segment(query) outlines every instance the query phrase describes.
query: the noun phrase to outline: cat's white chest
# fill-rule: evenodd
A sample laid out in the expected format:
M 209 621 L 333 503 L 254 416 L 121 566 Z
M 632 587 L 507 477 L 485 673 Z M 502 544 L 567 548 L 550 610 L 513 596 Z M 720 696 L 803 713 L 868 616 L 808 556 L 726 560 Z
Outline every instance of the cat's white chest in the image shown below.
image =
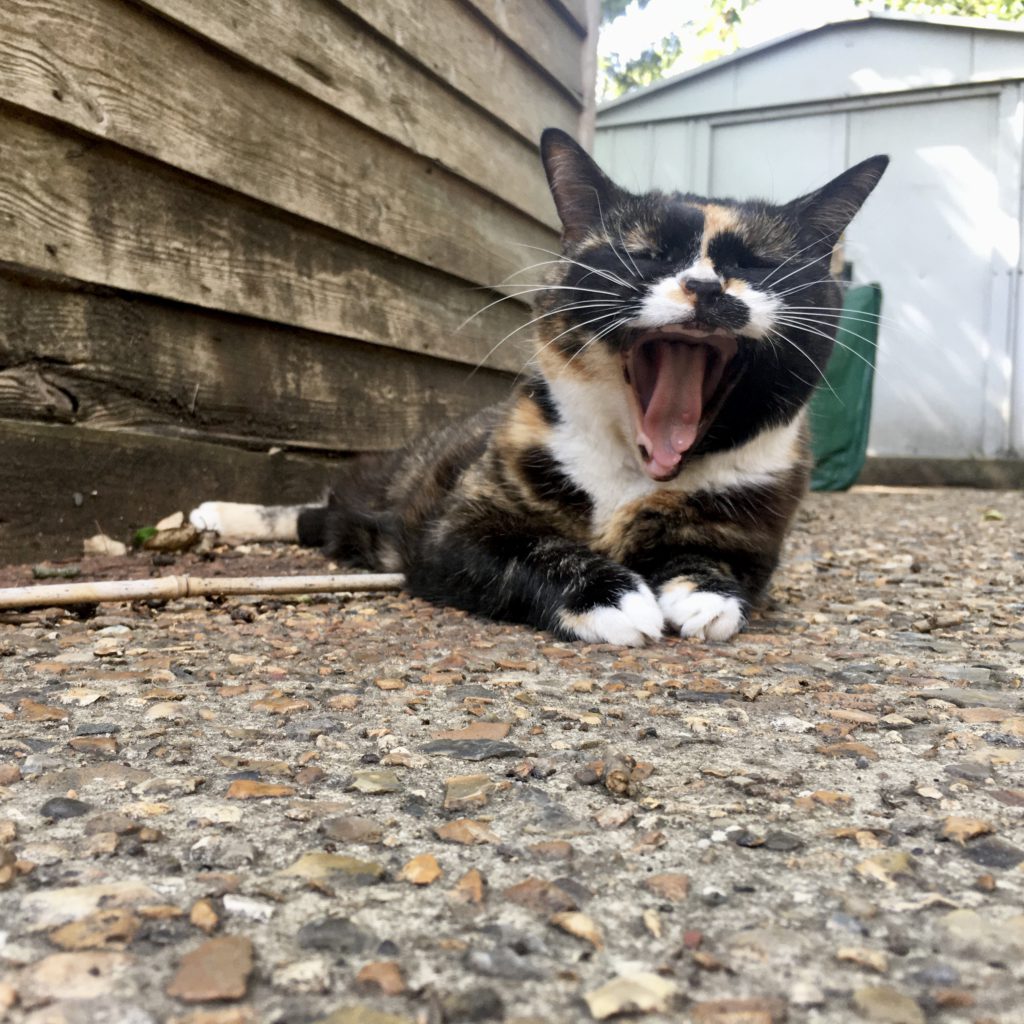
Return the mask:
M 601 535 L 620 509 L 658 491 L 686 494 L 727 491 L 765 485 L 791 469 L 801 457 L 802 413 L 788 423 L 765 429 L 741 446 L 701 458 L 669 482 L 656 482 L 646 475 L 629 441 L 629 411 L 619 389 L 605 388 L 590 382 L 559 380 L 551 385 L 562 419 L 551 429 L 550 450 L 572 481 L 589 495 L 593 505 L 591 533 Z

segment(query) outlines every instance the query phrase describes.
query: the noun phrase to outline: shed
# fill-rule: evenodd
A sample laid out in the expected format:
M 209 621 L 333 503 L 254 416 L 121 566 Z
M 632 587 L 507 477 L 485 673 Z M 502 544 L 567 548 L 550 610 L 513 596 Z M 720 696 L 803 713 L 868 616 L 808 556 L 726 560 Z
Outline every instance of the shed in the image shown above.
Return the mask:
M 881 151 L 893 159 L 884 179 L 848 232 L 844 251 L 855 281 L 880 281 L 884 295 L 869 449 L 876 478 L 902 482 L 932 477 L 950 482 L 1024 479 L 1024 285 L 1021 262 L 1022 198 L 1022 138 L 1024 134 L 1024 30 L 1008 23 L 875 13 L 780 38 L 666 80 L 598 108 L 596 156 L 615 178 L 628 187 L 694 191 L 702 194 L 787 200 L 815 188 L 851 164 Z
M 528 317 L 518 300 L 492 306 L 461 329 L 461 323 L 505 293 L 508 275 L 539 258 L 529 249 L 557 247 L 557 222 L 536 150 L 540 132 L 550 124 L 584 136 L 591 125 L 595 6 L 592 0 L 270 0 L 8 0 L 0 6 L 0 448 L 0 559 L 74 551 L 98 526 L 114 536 L 204 498 L 296 501 L 316 497 L 329 475 L 329 456 L 395 447 L 504 395 L 526 358 L 521 335 L 494 346 Z

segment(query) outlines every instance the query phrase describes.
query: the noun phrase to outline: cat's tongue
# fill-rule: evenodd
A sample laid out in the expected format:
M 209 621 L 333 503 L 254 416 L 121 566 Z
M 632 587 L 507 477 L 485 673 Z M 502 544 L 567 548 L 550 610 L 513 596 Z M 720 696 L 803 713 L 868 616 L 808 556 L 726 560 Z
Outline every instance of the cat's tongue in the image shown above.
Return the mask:
M 642 404 L 637 443 L 645 451 L 645 470 L 654 479 L 666 478 L 674 472 L 684 454 L 695 442 L 703 409 L 703 397 L 709 350 L 705 345 L 660 341 L 645 346 L 638 382 L 638 390 Z

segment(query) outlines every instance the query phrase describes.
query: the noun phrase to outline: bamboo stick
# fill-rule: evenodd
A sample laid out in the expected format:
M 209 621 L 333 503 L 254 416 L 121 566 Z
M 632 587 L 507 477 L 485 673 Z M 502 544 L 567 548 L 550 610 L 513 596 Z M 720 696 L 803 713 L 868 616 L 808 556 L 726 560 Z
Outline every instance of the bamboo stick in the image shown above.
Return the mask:
M 106 581 L 0 588 L 0 610 L 44 606 L 61 606 L 115 601 L 166 600 L 185 597 L 266 594 L 300 594 L 399 590 L 404 584 L 403 574 L 327 574 L 323 575 L 251 577 L 197 577 L 178 575 L 140 580 Z

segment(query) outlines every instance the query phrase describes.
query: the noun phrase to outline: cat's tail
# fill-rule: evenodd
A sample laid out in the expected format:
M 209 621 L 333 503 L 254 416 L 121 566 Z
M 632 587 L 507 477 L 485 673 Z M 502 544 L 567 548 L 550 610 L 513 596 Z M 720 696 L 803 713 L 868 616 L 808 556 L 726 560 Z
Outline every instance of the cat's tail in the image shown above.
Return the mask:
M 324 544 L 326 507 L 292 506 L 269 506 L 242 503 L 207 501 L 190 511 L 189 520 L 197 530 L 215 532 L 223 542 L 231 544 L 267 541 L 282 541 L 318 547 Z

